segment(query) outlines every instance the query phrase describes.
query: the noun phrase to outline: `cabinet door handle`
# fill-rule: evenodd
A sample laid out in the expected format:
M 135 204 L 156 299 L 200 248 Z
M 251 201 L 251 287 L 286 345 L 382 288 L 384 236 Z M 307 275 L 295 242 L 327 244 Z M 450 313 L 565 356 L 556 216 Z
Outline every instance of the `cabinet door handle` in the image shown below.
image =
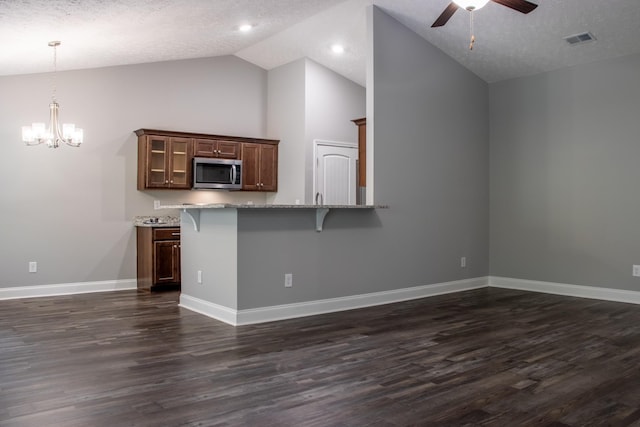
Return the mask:
M 167 180 L 165 180 L 165 184 L 168 184 L 170 182 Z
M 180 236 L 180 233 L 179 232 L 175 233 L 176 232 L 172 233 L 172 236 Z

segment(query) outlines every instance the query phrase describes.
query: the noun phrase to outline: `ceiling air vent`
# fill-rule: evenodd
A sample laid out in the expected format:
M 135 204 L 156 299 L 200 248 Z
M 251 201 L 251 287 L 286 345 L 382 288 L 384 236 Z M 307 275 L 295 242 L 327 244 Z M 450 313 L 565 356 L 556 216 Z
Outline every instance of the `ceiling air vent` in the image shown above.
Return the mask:
M 584 32 L 586 33 L 582 33 L 565 37 L 564 38 L 565 41 L 571 45 L 576 45 L 596 40 L 596 38 L 589 32 Z

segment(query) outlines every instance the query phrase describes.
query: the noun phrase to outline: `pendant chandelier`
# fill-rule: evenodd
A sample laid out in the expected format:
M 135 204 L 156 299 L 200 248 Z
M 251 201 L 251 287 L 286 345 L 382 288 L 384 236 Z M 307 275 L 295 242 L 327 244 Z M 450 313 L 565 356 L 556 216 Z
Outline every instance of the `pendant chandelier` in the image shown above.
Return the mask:
M 45 123 L 34 123 L 30 126 L 22 126 L 22 136 L 23 142 L 27 145 L 38 145 L 44 143 L 51 148 L 56 148 L 63 143 L 75 147 L 79 147 L 83 141 L 83 129 L 76 128 L 74 124 L 59 124 L 59 105 L 56 100 L 57 51 L 57 47 L 62 43 L 59 41 L 52 41 L 47 44 L 53 48 L 53 68 L 54 66 L 53 80 L 52 101 L 49 107 L 50 111 L 49 127 L 45 128 Z

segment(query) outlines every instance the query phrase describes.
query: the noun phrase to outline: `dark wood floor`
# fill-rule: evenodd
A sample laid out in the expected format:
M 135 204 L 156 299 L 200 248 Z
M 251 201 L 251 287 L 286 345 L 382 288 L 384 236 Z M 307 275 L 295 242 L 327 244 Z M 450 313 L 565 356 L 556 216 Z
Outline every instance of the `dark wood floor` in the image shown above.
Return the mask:
M 352 426 L 527 426 L 640 425 L 640 306 L 497 289 L 480 290 L 334 314 L 235 328 L 177 307 L 177 292 L 145 295 L 130 291 L 33 299 L 0 301 L 0 426 Z

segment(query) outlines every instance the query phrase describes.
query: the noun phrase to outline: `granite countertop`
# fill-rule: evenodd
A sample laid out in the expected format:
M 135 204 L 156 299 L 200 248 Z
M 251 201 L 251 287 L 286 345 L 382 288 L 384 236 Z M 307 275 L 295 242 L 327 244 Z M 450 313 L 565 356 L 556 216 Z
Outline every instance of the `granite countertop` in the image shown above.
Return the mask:
M 134 219 L 134 227 L 180 227 L 180 218 L 175 216 L 135 216 Z
M 245 209 L 370 209 L 389 208 L 385 205 L 314 205 L 292 204 L 238 204 L 216 203 L 207 204 L 205 203 L 183 203 L 185 204 L 167 205 L 161 205 L 156 209 L 222 209 L 226 208 Z
M 387 209 L 388 205 L 313 205 L 291 204 L 255 204 L 251 203 L 241 204 L 213 203 L 184 203 L 172 205 L 160 205 L 154 209 L 181 209 L 191 220 L 196 231 L 200 231 L 200 217 L 203 209 L 260 209 L 273 211 L 290 209 L 299 210 L 315 210 L 316 222 L 316 231 L 322 231 L 325 217 L 331 209 L 360 210 Z M 158 225 L 143 220 L 141 226 L 156 226 Z M 146 217 L 136 217 L 140 219 Z

